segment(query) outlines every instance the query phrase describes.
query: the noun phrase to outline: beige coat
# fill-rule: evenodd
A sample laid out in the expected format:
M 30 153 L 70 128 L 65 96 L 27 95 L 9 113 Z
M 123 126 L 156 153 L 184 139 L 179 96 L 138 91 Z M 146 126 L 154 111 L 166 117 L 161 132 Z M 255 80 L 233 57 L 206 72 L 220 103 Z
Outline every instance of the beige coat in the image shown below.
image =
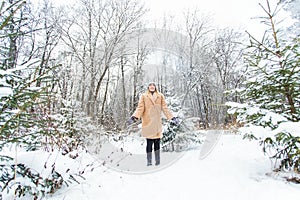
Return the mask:
M 134 116 L 139 119 L 142 118 L 142 136 L 146 138 L 153 139 L 162 137 L 162 111 L 168 120 L 169 120 L 173 118 L 172 114 L 169 110 L 165 101 L 165 97 L 162 93 L 156 92 L 155 91 L 153 95 L 148 91 L 141 95 L 141 96 L 137 107 L 133 115 Z

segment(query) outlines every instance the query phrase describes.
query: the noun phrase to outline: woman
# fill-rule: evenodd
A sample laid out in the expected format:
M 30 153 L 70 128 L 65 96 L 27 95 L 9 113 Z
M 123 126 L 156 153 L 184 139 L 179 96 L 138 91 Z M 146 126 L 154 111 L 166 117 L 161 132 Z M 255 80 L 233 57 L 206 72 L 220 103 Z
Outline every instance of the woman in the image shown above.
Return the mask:
M 177 123 L 177 119 L 172 115 L 167 106 L 164 95 L 162 93 L 158 92 L 155 83 L 150 83 L 148 86 L 148 90 L 143 94 L 141 95 L 136 109 L 133 115 L 131 116 L 130 121 L 132 122 L 142 118 L 142 136 L 146 138 L 147 142 L 146 150 L 147 156 L 147 166 L 152 165 L 152 148 L 154 144 L 155 160 L 155 165 L 160 165 L 160 138 L 162 138 L 162 122 L 161 113 L 162 111 L 168 120 L 173 120 L 173 123 Z

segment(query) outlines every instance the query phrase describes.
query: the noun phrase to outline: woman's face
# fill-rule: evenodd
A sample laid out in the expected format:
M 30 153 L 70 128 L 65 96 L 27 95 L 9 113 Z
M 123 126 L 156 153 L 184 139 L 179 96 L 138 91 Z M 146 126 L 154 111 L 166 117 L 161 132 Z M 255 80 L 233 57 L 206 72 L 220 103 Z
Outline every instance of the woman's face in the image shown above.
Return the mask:
M 154 84 L 150 84 L 149 87 L 148 87 L 150 92 L 154 92 L 156 88 Z

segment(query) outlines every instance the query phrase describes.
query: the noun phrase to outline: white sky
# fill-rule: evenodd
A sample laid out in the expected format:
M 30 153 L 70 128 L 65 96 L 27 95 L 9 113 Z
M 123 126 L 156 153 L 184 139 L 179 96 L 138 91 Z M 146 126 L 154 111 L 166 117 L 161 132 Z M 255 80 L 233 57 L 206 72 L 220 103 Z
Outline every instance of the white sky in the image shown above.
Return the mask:
M 260 11 L 260 6 L 259 8 L 258 2 L 263 2 L 258 0 L 148 0 L 144 2 L 146 3 L 146 7 L 150 7 L 150 13 L 154 15 L 158 18 L 163 16 L 163 14 L 169 12 L 173 14 L 180 14 L 183 10 L 188 9 L 198 8 L 199 10 L 209 14 L 213 15 L 216 20 L 217 24 L 230 25 L 244 24 L 246 22 L 252 17 L 258 15 Z
M 221 28 L 229 27 L 238 28 L 242 30 L 242 31 L 246 30 L 255 36 L 260 36 L 263 32 L 266 27 L 263 27 L 259 22 L 259 20 L 253 18 L 264 15 L 262 8 L 259 6 L 259 2 L 266 6 L 266 0 L 139 0 L 145 3 L 145 7 L 149 9 L 148 18 L 150 26 L 156 22 L 163 19 L 164 14 L 165 16 L 171 15 L 174 16 L 177 21 L 181 19 L 179 18 L 185 10 L 189 9 L 193 9 L 197 8 L 206 16 L 211 16 L 214 25 Z M 59 4 L 66 4 L 76 2 L 76 0 L 70 0 L 66 1 L 60 0 L 53 0 L 51 1 L 56 2 Z M 275 8 L 275 4 L 279 1 L 277 0 L 270 0 L 271 8 Z M 288 15 L 284 12 L 280 13 L 285 17 Z M 30 0 L 35 2 L 43 0 Z
M 146 7 L 150 9 L 149 14 L 153 21 L 163 19 L 163 16 L 170 14 L 174 16 L 176 20 L 181 20 L 175 17 L 181 16 L 184 11 L 188 9 L 194 9 L 196 8 L 201 11 L 204 15 L 212 17 L 214 25 L 220 28 L 230 27 L 239 29 L 242 31 L 246 30 L 254 36 L 260 38 L 266 29 L 267 27 L 261 24 L 257 17 L 265 16 L 265 13 L 259 5 L 260 2 L 264 7 L 266 4 L 266 0 L 144 0 Z M 280 13 L 276 16 L 281 20 L 284 19 L 289 18 L 289 14 L 281 9 Z M 274 10 L 279 0 L 270 0 L 271 9 Z M 292 21 L 287 19 L 283 24 L 284 26 L 291 25 Z
M 259 22 L 256 20 L 250 19 L 259 15 L 263 13 L 259 6 L 259 2 L 265 3 L 265 1 L 259 0 L 146 0 L 146 7 L 150 7 L 150 15 L 155 19 L 162 19 L 165 13 L 169 13 L 175 17 L 182 14 L 184 10 L 197 8 L 205 15 L 210 15 L 213 19 L 213 23 L 221 28 L 230 27 L 240 28 L 245 29 L 256 29 L 250 28 L 256 26 Z

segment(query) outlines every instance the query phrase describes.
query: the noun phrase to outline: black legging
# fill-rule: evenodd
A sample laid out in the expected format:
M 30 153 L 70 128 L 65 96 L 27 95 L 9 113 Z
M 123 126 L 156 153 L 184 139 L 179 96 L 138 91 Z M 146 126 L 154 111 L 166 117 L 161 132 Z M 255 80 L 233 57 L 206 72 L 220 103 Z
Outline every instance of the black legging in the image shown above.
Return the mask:
M 154 151 L 156 151 L 160 150 L 160 138 L 154 139 L 148 139 L 147 137 L 146 141 L 147 140 L 146 152 L 148 153 L 152 152 L 152 147 L 154 143 Z

